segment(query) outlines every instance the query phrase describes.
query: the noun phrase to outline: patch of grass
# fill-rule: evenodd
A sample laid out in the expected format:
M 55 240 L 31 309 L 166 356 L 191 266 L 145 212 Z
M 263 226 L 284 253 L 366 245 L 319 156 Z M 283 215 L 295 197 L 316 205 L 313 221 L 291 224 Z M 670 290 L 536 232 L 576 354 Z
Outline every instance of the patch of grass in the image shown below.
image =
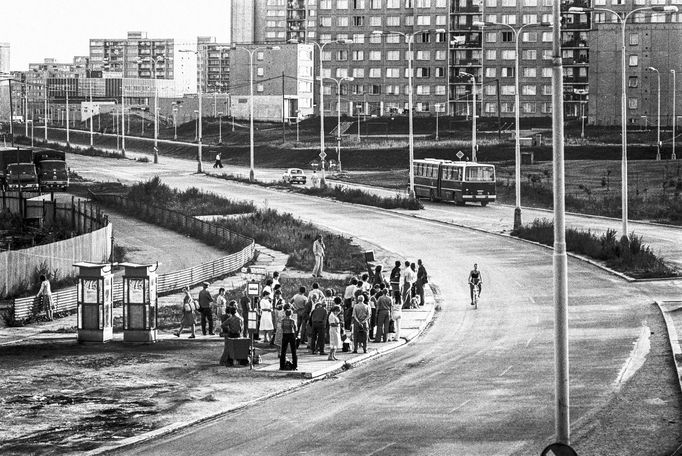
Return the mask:
M 589 231 L 566 229 L 566 240 L 567 250 L 582 255 L 604 262 L 606 266 L 636 278 L 656 278 L 675 277 L 679 275 L 678 271 L 670 267 L 647 246 L 642 241 L 642 237 L 631 234 L 629 243 L 618 241 L 615 230 L 609 230 L 604 234 L 599 236 Z M 552 246 L 554 242 L 554 229 L 553 222 L 546 219 L 536 219 L 529 225 L 524 225 L 517 230 L 512 231 L 511 235 L 541 243 L 545 245 Z
M 324 231 L 310 223 L 304 222 L 288 213 L 281 213 L 272 209 L 265 209 L 256 211 L 243 217 L 219 220 L 215 223 L 232 231 L 239 232 L 255 239 L 257 243 L 272 249 L 286 253 L 290 255 L 287 266 L 303 270 L 312 270 L 314 263 L 314 257 L 312 251 L 312 245 L 315 237 L 318 233 L 322 235 L 326 248 L 325 269 L 332 271 L 363 271 L 365 267 L 364 261 L 360 258 L 362 252 L 358 246 L 352 244 L 349 238 Z

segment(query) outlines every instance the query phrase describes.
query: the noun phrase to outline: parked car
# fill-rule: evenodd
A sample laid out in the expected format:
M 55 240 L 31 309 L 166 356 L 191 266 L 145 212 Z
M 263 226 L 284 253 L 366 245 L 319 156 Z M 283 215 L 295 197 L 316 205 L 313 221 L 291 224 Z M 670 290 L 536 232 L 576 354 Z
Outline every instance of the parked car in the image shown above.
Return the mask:
M 306 183 L 306 177 L 301 169 L 297 168 L 290 168 L 282 175 L 282 181 L 293 184 L 295 183 L 304 184 Z

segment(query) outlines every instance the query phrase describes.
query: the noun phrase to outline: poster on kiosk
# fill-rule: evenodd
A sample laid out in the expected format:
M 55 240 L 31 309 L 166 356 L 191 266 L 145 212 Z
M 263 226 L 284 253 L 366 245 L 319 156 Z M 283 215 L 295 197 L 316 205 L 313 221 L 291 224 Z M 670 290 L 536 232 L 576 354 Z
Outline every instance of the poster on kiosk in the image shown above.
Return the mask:
M 107 263 L 92 263 L 82 262 L 73 265 L 79 268 L 79 273 L 77 285 L 77 316 L 78 342 L 107 342 L 113 338 L 113 277 L 111 271 L 111 265 Z

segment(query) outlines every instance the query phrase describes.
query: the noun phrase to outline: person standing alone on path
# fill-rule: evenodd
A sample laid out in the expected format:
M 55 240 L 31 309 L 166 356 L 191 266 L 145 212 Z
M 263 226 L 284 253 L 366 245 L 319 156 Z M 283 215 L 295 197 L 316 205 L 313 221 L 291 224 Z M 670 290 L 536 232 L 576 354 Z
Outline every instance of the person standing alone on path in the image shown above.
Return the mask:
M 418 266 L 416 287 L 420 300 L 420 305 L 424 305 L 425 301 L 424 300 L 424 288 L 428 281 L 428 275 L 426 270 L 423 264 L 421 259 L 418 259 Z
M 221 152 L 218 152 L 215 159 L 215 164 L 214 162 L 213 168 L 223 168 L 222 162 L 221 159 Z
M 205 337 L 206 333 L 206 322 L 208 319 L 209 333 L 210 335 L 214 335 L 213 326 L 214 325 L 213 318 L 213 313 L 211 307 L 211 303 L 213 302 L 213 298 L 208 290 L 209 284 L 208 282 L 204 282 L 203 285 L 204 288 L 200 291 L 198 296 L 199 306 L 199 311 L 201 314 L 201 322 L 202 332 Z
M 41 286 L 39 291 L 37 295 L 38 298 L 41 298 L 43 307 L 46 313 L 46 316 L 49 321 L 53 321 L 54 318 L 53 315 L 54 306 L 50 283 L 47 279 L 45 275 L 40 275 Z
M 320 234 L 318 234 L 313 244 L 313 252 L 315 259 L 315 265 L 312 273 L 313 277 L 322 277 L 323 266 L 325 254 L 325 247 L 324 243 Z

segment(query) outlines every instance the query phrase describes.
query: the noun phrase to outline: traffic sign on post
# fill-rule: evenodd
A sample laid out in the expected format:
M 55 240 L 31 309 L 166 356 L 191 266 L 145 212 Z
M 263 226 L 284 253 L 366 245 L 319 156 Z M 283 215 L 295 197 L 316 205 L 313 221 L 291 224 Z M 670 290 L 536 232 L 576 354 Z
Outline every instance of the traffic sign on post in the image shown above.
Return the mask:
M 321 152 L 320 152 L 319 156 L 323 162 L 326 157 L 328 155 L 323 151 Z
M 458 159 L 461 160 L 464 156 L 464 154 L 461 150 L 459 151 L 455 154 Z

